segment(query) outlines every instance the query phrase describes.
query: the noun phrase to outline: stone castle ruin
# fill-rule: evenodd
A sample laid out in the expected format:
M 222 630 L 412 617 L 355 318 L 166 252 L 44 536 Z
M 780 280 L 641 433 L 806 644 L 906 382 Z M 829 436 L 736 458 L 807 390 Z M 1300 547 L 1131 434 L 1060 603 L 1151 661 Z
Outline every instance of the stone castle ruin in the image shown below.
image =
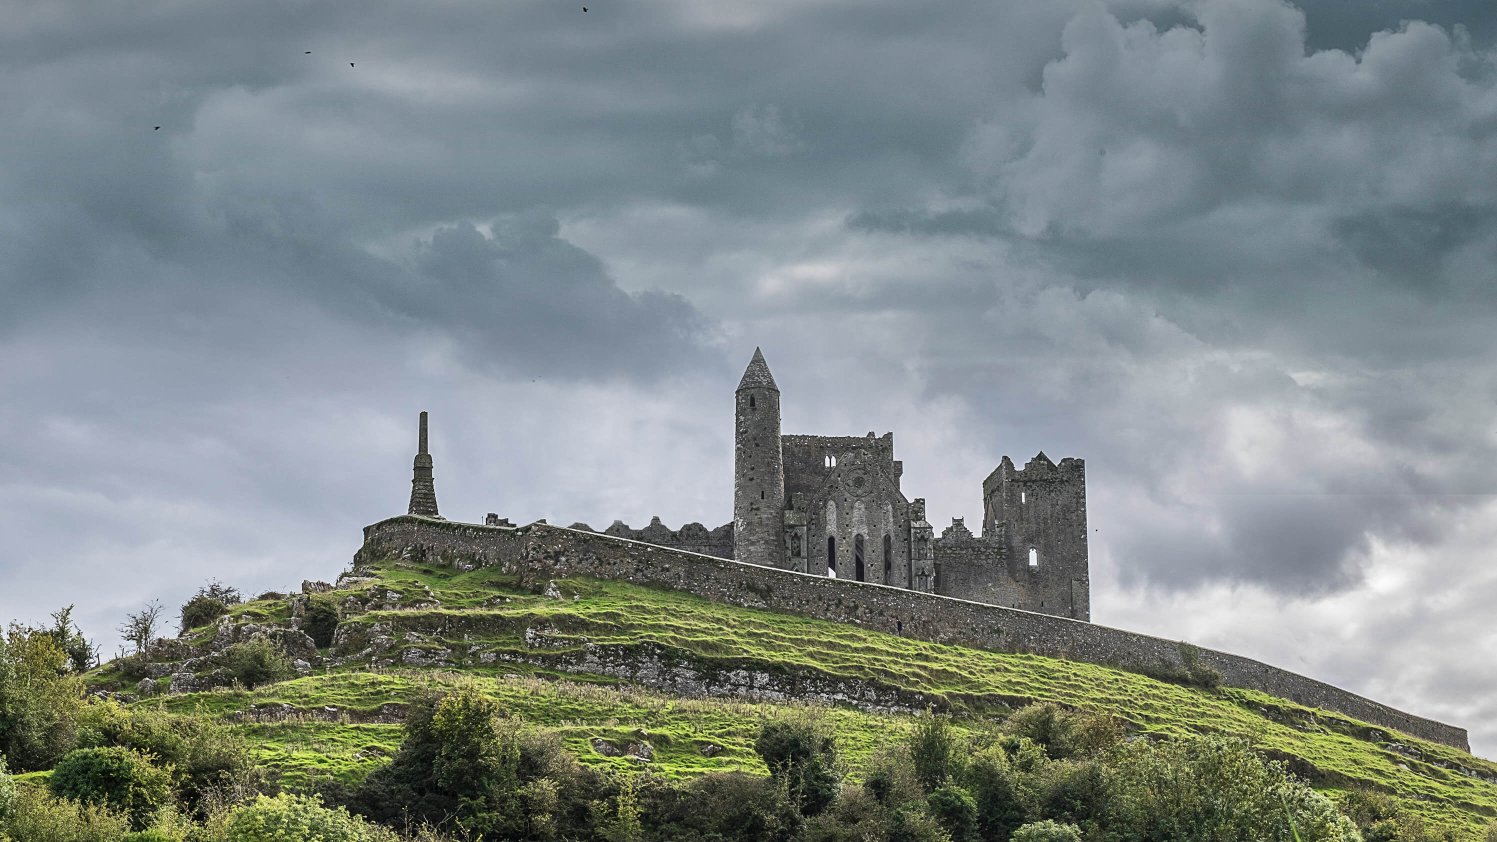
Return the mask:
M 464 568 L 495 565 L 536 587 L 577 575 L 675 589 L 726 604 L 807 616 L 935 642 L 1089 662 L 1177 680 L 1206 672 L 1226 686 L 1247 688 L 1468 750 L 1466 730 L 1401 711 L 1315 680 L 1252 659 L 1090 623 L 1084 463 L 1071 457 L 1055 463 L 1041 452 L 1019 470 L 1007 456 L 984 482 L 982 535 L 975 535 L 958 518 L 936 538 L 925 516 L 925 500 L 907 498 L 900 487 L 902 463 L 893 458 L 893 434 L 841 437 L 781 434 L 780 393 L 761 352 L 756 351 L 735 393 L 735 520 L 713 530 L 694 523 L 673 531 L 656 519 L 638 531 L 618 521 L 601 533 L 581 523 L 564 528 L 541 521 L 521 527 L 490 513 L 483 525 L 444 521 L 438 511 L 427 433 L 427 414 L 422 411 L 408 513 L 369 525 L 354 563 L 397 557 Z
M 756 349 L 735 394 L 735 462 L 733 522 L 711 530 L 695 523 L 671 531 L 657 518 L 638 531 L 617 520 L 603 534 L 762 566 L 896 587 L 1083 620 L 1090 618 L 1084 461 L 1069 457 L 1056 464 L 1041 451 L 1020 470 L 1006 455 L 983 483 L 984 516 L 981 535 L 974 535 L 960 517 L 935 538 L 923 498 L 908 499 L 899 486 L 904 465 L 893 457 L 893 434 L 858 436 L 782 435 L 779 391 L 760 349 Z M 427 413 L 422 413 L 409 514 L 436 517 L 437 509 L 427 437 Z M 490 514 L 488 524 L 500 525 L 498 517 Z M 570 528 L 594 531 L 580 522 Z
M 924 498 L 908 499 L 899 487 L 904 464 L 894 458 L 893 434 L 845 437 L 781 434 L 780 392 L 760 350 L 756 349 L 737 389 L 735 411 L 735 485 L 732 559 L 759 565 L 880 584 L 1084 620 L 1090 619 L 1084 462 L 1067 457 L 1057 465 L 1041 452 L 1019 470 L 1006 455 L 983 484 L 984 516 L 981 536 L 974 535 L 959 517 L 937 538 L 926 519 Z

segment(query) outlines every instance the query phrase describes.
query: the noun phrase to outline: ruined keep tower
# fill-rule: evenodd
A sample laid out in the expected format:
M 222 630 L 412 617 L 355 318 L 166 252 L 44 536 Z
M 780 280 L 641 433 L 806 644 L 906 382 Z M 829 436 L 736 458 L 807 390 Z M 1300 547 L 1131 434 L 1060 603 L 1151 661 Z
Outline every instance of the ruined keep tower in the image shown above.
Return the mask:
M 419 417 L 418 451 L 414 459 L 412 487 L 408 514 L 440 518 L 434 487 L 433 472 L 433 461 L 428 451 L 428 412 L 422 411 Z
M 757 347 L 736 391 L 735 422 L 734 529 L 734 556 L 738 561 L 773 567 L 784 567 L 785 487 L 781 432 L 780 392 L 760 351 Z
M 1020 470 L 1006 455 L 984 483 L 984 536 L 1002 536 L 1009 575 L 1019 584 L 1017 607 L 1089 621 L 1089 572 L 1084 460 L 1066 457 L 1057 465 L 1041 451 Z

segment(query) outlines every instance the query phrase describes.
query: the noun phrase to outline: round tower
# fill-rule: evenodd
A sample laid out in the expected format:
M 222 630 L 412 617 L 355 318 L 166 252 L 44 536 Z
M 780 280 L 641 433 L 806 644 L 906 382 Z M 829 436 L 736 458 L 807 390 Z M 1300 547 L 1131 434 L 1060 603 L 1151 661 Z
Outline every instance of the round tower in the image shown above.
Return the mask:
M 784 536 L 784 474 L 781 438 L 780 392 L 760 351 L 757 347 L 736 391 L 735 437 L 734 558 L 739 561 L 774 567 L 785 567 Z

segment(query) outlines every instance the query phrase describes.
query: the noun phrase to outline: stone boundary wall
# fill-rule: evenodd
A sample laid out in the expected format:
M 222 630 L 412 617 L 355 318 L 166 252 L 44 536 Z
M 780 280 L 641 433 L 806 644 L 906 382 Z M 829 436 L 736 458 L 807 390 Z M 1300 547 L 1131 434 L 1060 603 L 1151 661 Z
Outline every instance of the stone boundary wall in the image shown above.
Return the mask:
M 499 566 L 530 584 L 571 576 L 611 579 L 682 591 L 721 603 L 782 612 L 845 623 L 917 639 L 1004 652 L 1021 652 L 1105 665 L 1148 674 L 1180 673 L 1188 668 L 1181 643 L 1081 621 L 874 584 L 853 582 L 753 565 L 544 524 L 510 528 L 461 524 L 407 515 L 393 518 L 365 527 L 365 543 L 355 558 L 355 564 L 384 557 L 408 557 L 456 567 Z M 1409 714 L 1321 682 L 1241 656 L 1198 648 L 1197 663 L 1220 672 L 1223 685 L 1251 689 L 1469 751 L 1466 730 Z

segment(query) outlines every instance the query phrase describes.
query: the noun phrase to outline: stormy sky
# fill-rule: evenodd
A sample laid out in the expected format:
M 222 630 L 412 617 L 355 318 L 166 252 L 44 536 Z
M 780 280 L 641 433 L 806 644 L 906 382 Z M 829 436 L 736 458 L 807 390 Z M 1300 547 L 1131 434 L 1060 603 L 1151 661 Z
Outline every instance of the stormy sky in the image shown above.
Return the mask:
M 1471 731 L 1477 753 L 1497 755 L 1497 549 L 1497 13 L 1486 0 L 1030 0 L 931 4 L 889 0 L 642 0 L 447 2 L 88 3 L 71 0 L 11 0 L 0 27 L 0 619 L 39 622 L 67 602 L 109 656 L 123 615 L 156 597 L 173 609 L 210 578 L 256 593 L 338 575 L 357 548 L 362 525 L 405 510 L 417 411 L 431 410 L 438 496 L 448 518 L 532 520 L 720 525 L 731 518 L 732 387 L 758 344 L 783 390 L 786 433 L 894 432 L 907 495 L 928 497 L 933 523 L 980 519 L 980 482 L 1002 455 L 1087 459 L 1094 620 L 1254 656 Z

